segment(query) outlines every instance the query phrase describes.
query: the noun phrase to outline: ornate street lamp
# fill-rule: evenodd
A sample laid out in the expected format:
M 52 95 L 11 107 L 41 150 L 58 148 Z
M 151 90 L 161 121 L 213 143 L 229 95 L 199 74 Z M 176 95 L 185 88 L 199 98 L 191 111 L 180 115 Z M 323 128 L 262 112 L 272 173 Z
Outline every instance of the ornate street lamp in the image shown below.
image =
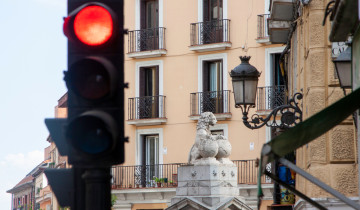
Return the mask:
M 335 65 L 336 72 L 338 76 L 341 88 L 345 89 L 350 88 L 352 87 L 351 80 L 351 46 L 348 46 L 346 50 L 339 55 L 333 62 Z
M 249 109 L 255 107 L 255 103 L 257 88 L 258 79 L 261 73 L 253 66 L 249 62 L 251 56 L 240 56 L 241 64 L 235 67 L 230 73 L 232 80 L 235 103 L 235 108 L 241 108 L 243 115 L 243 122 L 245 126 L 251 129 L 255 129 L 263 127 L 265 125 L 269 127 L 285 129 L 294 126 L 302 121 L 302 112 L 298 105 L 298 100 L 301 100 L 303 96 L 301 93 L 295 93 L 293 98 L 289 100 L 288 104 L 279 106 L 272 110 L 270 114 L 265 118 L 261 117 L 257 114 L 253 115 L 249 121 L 248 116 Z M 279 123 L 278 117 L 280 117 L 280 121 Z

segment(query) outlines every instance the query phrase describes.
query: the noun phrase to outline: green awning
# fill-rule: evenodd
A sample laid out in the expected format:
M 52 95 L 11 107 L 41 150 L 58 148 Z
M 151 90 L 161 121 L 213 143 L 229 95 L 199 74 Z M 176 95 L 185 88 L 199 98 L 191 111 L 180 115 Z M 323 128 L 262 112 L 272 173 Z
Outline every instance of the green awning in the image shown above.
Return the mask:
M 332 128 L 340 123 L 357 110 L 360 106 L 360 88 L 350 94 L 306 120 L 294 127 L 289 129 L 273 139 L 269 142 L 263 145 L 259 166 L 258 185 L 258 198 L 263 196 L 261 185 L 261 177 L 264 173 L 266 168 L 266 164 L 276 159 L 283 157 L 287 154 L 294 151 L 315 139 L 328 131 Z

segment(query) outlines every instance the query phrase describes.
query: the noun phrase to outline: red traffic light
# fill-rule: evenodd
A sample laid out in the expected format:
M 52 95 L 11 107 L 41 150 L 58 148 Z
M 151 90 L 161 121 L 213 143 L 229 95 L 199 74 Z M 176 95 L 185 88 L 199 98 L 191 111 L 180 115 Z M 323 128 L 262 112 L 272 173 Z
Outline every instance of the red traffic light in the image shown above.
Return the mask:
M 114 17 L 113 12 L 104 5 L 100 4 L 87 4 L 79 8 L 69 15 L 65 20 L 63 29 L 65 34 L 69 39 L 73 40 L 75 39 L 88 46 L 98 46 L 102 45 L 106 43 L 113 37 L 115 28 Z

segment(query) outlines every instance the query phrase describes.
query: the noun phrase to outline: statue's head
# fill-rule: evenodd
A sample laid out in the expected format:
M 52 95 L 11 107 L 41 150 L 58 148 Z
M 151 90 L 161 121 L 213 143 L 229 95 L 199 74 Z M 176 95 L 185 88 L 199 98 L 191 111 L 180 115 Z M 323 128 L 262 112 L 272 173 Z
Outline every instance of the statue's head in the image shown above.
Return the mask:
M 198 125 L 202 125 L 206 126 L 210 125 L 212 126 L 216 124 L 217 122 L 215 115 L 211 112 L 205 112 L 201 114 L 198 122 Z

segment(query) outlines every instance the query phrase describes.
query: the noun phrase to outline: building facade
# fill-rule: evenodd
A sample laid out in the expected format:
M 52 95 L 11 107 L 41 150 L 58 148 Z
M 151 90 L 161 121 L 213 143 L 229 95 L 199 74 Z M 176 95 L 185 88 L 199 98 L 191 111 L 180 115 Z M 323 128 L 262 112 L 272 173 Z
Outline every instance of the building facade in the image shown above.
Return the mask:
M 262 72 L 259 83 L 258 102 L 249 115 L 257 113 L 265 117 L 272 108 L 286 103 L 285 77 L 281 74 L 279 58 L 285 47 L 279 44 L 270 44 L 268 35 L 267 24 L 269 1 L 257 0 L 248 1 L 222 0 L 195 0 L 175 1 L 153 0 L 125 0 L 125 27 L 129 30 L 125 38 L 125 82 L 129 82 L 129 88 L 125 90 L 125 135 L 129 137 L 129 141 L 126 145 L 125 164 L 112 168 L 113 178 L 112 182 L 113 192 L 117 197 L 114 209 L 163 209 L 169 205 L 170 198 L 174 196 L 177 178 L 177 167 L 188 162 L 188 154 L 195 140 L 197 118 L 202 112 L 209 111 L 214 113 L 218 121 L 217 125 L 211 128 L 213 134 L 221 134 L 227 137 L 232 145 L 233 151 L 230 157 L 239 167 L 239 194 L 247 199 L 248 204 L 255 208 L 256 204 L 255 194 L 257 169 L 254 161 L 259 156 L 261 145 L 272 138 L 272 130 L 268 128 L 250 130 L 243 125 L 241 110 L 234 107 L 231 79 L 228 73 L 241 62 L 238 56 L 251 56 L 250 63 Z M 268 185 L 264 208 L 272 203 L 272 183 L 264 178 L 263 182 Z M 160 178 L 162 187 L 157 187 L 155 178 Z

